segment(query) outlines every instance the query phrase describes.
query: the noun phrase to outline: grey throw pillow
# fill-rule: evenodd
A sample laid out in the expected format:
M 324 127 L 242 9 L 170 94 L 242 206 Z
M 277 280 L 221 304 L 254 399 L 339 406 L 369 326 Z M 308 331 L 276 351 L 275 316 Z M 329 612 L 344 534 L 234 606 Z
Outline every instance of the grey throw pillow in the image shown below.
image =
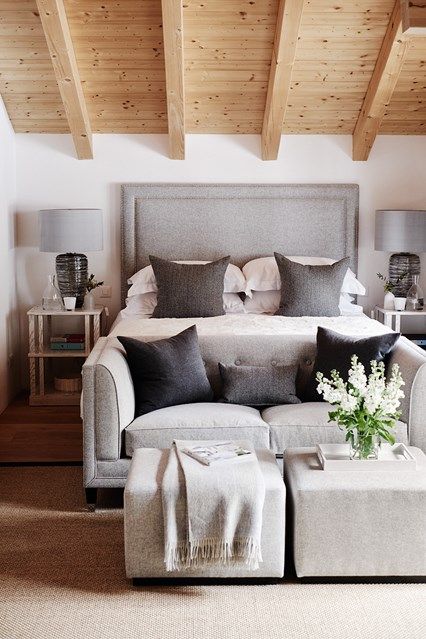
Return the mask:
M 349 257 L 345 258 L 331 265 L 303 265 L 292 261 L 278 253 L 274 253 L 281 279 L 281 296 L 280 305 L 275 315 L 291 316 L 295 317 L 306 316 L 340 316 L 339 304 L 340 293 L 345 275 L 349 266 Z
M 223 303 L 224 281 L 225 273 L 230 261 L 230 255 L 219 260 L 205 264 L 180 264 L 149 255 L 150 261 L 154 272 L 158 288 L 157 303 L 152 316 L 154 318 L 212 317 L 224 314 Z
M 296 384 L 297 366 L 272 365 L 267 367 L 259 366 L 248 366 L 226 365 L 219 363 L 219 367 L 222 383 L 222 398 L 225 402 L 253 406 L 266 406 L 284 404 L 295 404 L 300 402 L 296 395 Z
M 139 416 L 164 407 L 189 403 L 208 402 L 213 400 L 214 395 L 207 376 L 200 352 L 195 324 L 173 337 L 150 342 L 144 342 L 134 338 L 118 336 L 118 339 L 125 348 L 135 391 L 135 417 Z

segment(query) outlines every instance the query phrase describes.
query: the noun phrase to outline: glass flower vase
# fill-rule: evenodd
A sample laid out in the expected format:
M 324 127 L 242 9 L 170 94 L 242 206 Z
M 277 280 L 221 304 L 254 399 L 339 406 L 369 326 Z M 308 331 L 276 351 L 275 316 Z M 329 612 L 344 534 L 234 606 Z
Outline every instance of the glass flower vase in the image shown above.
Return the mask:
M 96 306 L 96 300 L 93 291 L 88 291 L 85 296 L 84 299 L 83 310 L 94 310 Z
M 55 276 L 53 273 L 48 276 L 48 283 L 43 293 L 42 300 L 42 306 L 43 310 L 50 311 L 60 311 L 64 310 L 63 300 L 60 291 L 56 285 Z
M 378 459 L 380 441 L 378 437 L 374 435 L 366 435 L 355 430 L 352 435 L 350 443 L 350 460 L 373 460 Z
M 423 291 L 419 284 L 419 276 L 415 274 L 414 278 L 414 282 L 408 291 L 407 296 L 406 309 L 412 311 L 419 311 L 423 310 L 424 306 L 424 296 Z

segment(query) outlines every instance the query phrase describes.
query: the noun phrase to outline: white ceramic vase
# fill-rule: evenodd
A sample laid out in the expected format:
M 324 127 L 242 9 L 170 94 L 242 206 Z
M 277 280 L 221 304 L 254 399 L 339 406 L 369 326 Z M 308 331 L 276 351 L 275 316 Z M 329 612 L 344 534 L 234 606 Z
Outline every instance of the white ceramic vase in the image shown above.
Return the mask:
M 394 310 L 394 303 L 395 297 L 393 293 L 389 291 L 387 292 L 386 292 L 384 297 L 383 308 L 386 310 Z

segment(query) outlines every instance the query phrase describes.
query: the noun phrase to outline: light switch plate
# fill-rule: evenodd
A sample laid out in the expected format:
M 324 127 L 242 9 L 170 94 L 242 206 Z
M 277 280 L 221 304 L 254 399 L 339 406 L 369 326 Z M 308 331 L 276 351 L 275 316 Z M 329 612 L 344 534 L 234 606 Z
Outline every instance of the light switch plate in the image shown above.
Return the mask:
M 102 286 L 101 287 L 101 292 L 100 297 L 103 298 L 111 298 L 111 294 L 112 290 L 110 285 L 104 285 Z

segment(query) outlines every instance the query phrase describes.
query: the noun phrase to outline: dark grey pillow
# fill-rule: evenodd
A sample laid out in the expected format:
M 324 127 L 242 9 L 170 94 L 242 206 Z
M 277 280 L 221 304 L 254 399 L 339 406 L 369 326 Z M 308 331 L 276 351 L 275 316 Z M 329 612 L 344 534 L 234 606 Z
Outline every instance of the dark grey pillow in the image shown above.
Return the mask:
M 278 253 L 274 253 L 281 279 L 281 297 L 280 306 L 274 315 L 295 316 L 340 316 L 339 305 L 340 293 L 345 275 L 350 261 L 348 257 L 341 260 L 331 265 L 303 265 L 292 261 Z
M 154 318 L 210 317 L 224 315 L 223 303 L 224 281 L 225 273 L 230 261 L 230 256 L 205 264 L 180 264 L 149 255 L 150 261 L 154 272 L 158 288 L 157 303 L 152 316 Z
M 267 367 L 259 366 L 248 366 L 226 365 L 219 363 L 219 369 L 222 381 L 222 397 L 225 402 L 253 406 L 262 406 L 284 404 L 295 404 L 300 402 L 296 395 L 296 384 L 297 366 L 272 365 Z
M 134 338 L 118 336 L 119 340 L 126 350 L 127 358 L 134 386 L 136 404 L 135 409 L 135 417 L 139 416 L 164 407 L 187 403 L 208 402 L 213 400 L 213 394 L 200 353 L 196 329 L 195 325 L 170 338 L 151 342 L 144 342 Z
M 332 370 L 337 370 L 345 382 L 351 363 L 351 357 L 355 354 L 366 369 L 368 375 L 371 371 L 370 361 L 385 361 L 401 335 L 397 333 L 389 333 L 382 335 L 363 338 L 347 336 L 322 327 L 318 327 L 317 334 L 317 353 L 312 373 L 308 381 L 304 394 L 304 401 L 323 401 L 322 397 L 317 392 L 316 372 L 322 372 L 328 378 Z

